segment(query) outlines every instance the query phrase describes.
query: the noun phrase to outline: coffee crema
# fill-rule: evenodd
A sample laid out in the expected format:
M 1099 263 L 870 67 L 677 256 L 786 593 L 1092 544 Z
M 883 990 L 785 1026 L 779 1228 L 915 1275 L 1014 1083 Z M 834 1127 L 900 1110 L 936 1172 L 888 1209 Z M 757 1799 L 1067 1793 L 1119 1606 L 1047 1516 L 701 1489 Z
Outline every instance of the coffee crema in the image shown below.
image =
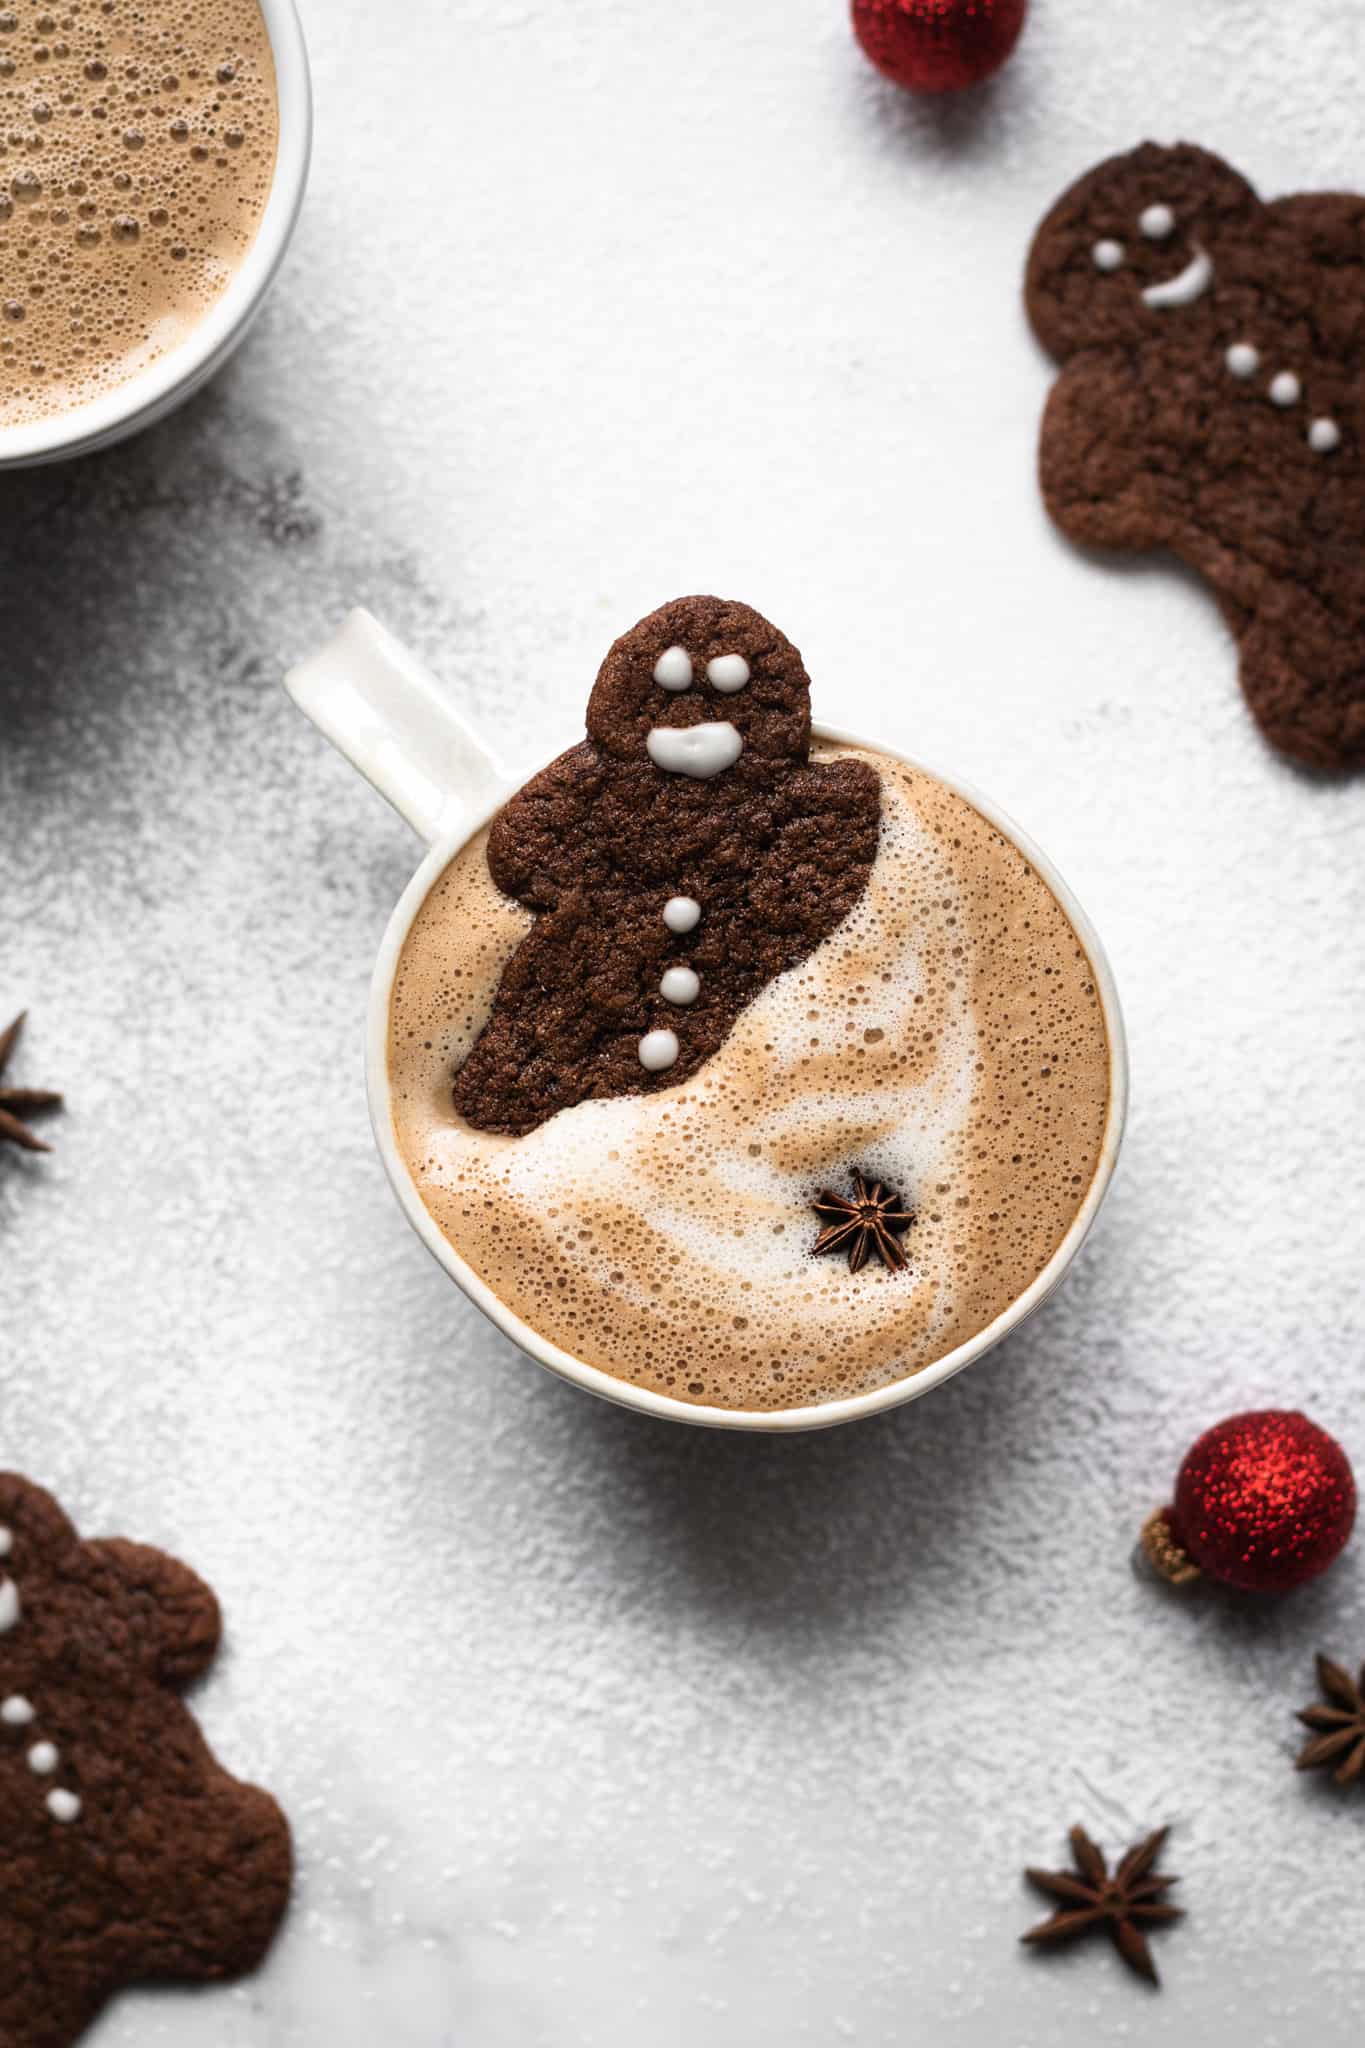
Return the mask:
M 186 339 L 221 294 L 253 242 L 271 192 L 278 140 L 276 79 L 268 34 L 257 0 L 68 0 L 65 5 L 0 0 L 0 425 L 11 426 L 56 415 L 122 384 Z
M 397 1148 L 441 1233 L 509 1309 L 545 1338 L 614 1377 L 694 1404 L 773 1411 L 864 1393 L 920 1371 L 990 1325 L 1046 1268 L 1081 1208 L 1100 1162 L 1109 1104 L 1110 1048 L 1093 966 L 1065 912 L 1019 849 L 961 796 L 928 774 L 874 751 L 816 743 L 811 759 L 866 758 L 882 780 L 879 850 L 863 898 L 830 936 L 746 1007 L 718 1053 L 676 1090 L 577 1104 L 520 1138 L 475 1131 L 454 1112 L 450 1082 L 487 1018 L 502 969 L 531 922 L 528 913 L 499 893 L 486 870 L 486 831 L 464 846 L 433 885 L 405 940 L 390 1004 L 388 1055 Z M 821 1224 L 811 1205 L 825 1189 L 847 1194 L 855 1167 L 895 1189 L 914 1213 L 904 1272 L 812 1255 Z

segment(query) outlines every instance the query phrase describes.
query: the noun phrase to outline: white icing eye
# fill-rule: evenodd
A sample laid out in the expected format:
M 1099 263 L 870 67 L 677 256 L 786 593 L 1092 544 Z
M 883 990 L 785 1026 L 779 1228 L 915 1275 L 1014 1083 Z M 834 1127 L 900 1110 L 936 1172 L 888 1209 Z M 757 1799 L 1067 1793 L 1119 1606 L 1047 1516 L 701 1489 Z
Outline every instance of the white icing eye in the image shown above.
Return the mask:
M 672 646 L 660 656 L 654 667 L 653 676 L 656 683 L 671 691 L 683 691 L 691 687 L 693 679 L 693 664 L 687 651 L 680 646 Z
M 1124 262 L 1124 249 L 1121 243 L 1112 239 L 1103 239 L 1095 243 L 1092 250 L 1092 259 L 1095 267 L 1104 272 L 1115 272 Z
M 707 667 L 707 678 L 714 688 L 723 693 L 732 694 L 743 688 L 750 679 L 750 669 L 746 660 L 740 655 L 726 655 L 709 660 Z
M 1323 453 L 1333 452 L 1340 444 L 1341 438 L 1340 429 L 1333 420 L 1323 417 L 1313 421 L 1309 430 L 1308 439 L 1310 447 L 1314 452 Z
M 1260 366 L 1260 354 L 1253 345 L 1243 342 L 1231 344 L 1225 354 L 1226 367 L 1231 374 L 1242 379 L 1251 378 Z
M 0 1706 L 0 1719 L 8 1726 L 22 1726 L 31 1723 L 35 1717 L 35 1710 L 30 1702 L 24 1696 L 16 1694 L 6 1698 Z
M 56 1770 L 59 1761 L 56 1746 L 46 1740 L 32 1744 L 28 1752 L 28 1761 L 33 1773 L 41 1775 L 49 1775 Z
M 1274 405 L 1287 408 L 1297 403 L 1301 395 L 1301 386 L 1299 378 L 1291 371 L 1281 371 L 1274 376 L 1269 386 L 1269 396 Z
M 55 1820 L 62 1823 L 71 1823 L 79 1817 L 81 1810 L 81 1802 L 78 1796 L 63 1788 L 55 1788 L 47 1794 L 46 1804 L 50 1813 Z
M 1151 240 L 1163 240 L 1172 233 L 1175 223 L 1173 212 L 1169 206 L 1160 203 L 1147 206 L 1140 215 L 1139 223 L 1142 234 Z

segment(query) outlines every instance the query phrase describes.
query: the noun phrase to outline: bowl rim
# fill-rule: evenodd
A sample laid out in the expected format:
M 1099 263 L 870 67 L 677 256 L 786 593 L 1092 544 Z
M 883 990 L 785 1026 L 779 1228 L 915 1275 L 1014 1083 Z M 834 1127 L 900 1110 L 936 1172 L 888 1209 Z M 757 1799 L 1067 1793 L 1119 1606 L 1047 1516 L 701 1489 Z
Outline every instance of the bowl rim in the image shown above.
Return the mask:
M 279 126 L 277 150 L 270 192 L 254 239 L 223 293 L 182 341 L 123 383 L 78 406 L 35 421 L 0 427 L 0 469 L 66 459 L 131 433 L 161 415 L 207 380 L 236 346 L 266 294 L 289 244 L 304 197 L 312 140 L 312 92 L 306 48 L 294 0 L 257 0 L 266 26 L 275 67 Z
M 1049 857 L 1001 808 L 966 784 L 893 747 L 828 726 L 815 725 L 811 742 L 850 746 L 886 756 L 930 776 L 971 805 L 1027 858 L 1056 898 L 1078 936 L 1093 969 L 1109 1045 L 1109 1099 L 1099 1157 L 1086 1195 L 1051 1257 L 1034 1281 L 987 1325 L 930 1365 L 868 1392 L 783 1410 L 730 1409 L 687 1401 L 636 1386 L 582 1360 L 545 1337 L 507 1307 L 440 1231 L 399 1151 L 393 1126 L 387 1052 L 390 997 L 401 951 L 420 905 L 452 857 L 487 825 L 506 799 L 504 792 L 432 845 L 402 894 L 388 922 L 373 971 L 367 1014 L 366 1078 L 371 1125 L 389 1181 L 408 1220 L 435 1259 L 483 1313 L 533 1359 L 561 1377 L 595 1395 L 652 1416 L 706 1428 L 792 1434 L 829 1427 L 884 1412 L 929 1393 L 998 1345 L 1054 1292 L 1086 1239 L 1112 1182 L 1126 1122 L 1129 1091 L 1127 1039 L 1116 981 L 1097 931 Z

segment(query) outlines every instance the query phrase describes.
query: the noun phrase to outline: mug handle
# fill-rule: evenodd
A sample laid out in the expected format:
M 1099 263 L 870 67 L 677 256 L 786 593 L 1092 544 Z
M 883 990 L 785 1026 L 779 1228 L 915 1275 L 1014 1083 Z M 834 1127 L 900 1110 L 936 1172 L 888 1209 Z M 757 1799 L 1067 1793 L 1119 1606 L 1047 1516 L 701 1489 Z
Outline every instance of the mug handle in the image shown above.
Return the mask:
M 298 707 L 429 846 L 459 832 L 511 789 L 510 777 L 449 704 L 428 669 L 366 610 L 356 607 L 326 643 L 287 672 L 284 686 Z

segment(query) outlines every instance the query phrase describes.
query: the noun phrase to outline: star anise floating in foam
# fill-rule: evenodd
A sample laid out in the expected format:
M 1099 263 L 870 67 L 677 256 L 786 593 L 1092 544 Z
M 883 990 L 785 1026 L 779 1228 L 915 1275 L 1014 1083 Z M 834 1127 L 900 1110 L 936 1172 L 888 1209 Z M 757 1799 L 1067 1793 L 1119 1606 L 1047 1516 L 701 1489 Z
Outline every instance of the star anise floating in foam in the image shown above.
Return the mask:
M 1103 1928 L 1108 1932 L 1126 1966 L 1155 1986 L 1160 1980 L 1148 1946 L 1146 1929 L 1180 1919 L 1182 1909 L 1166 1904 L 1163 1895 L 1179 1879 L 1151 1874 L 1169 1831 L 1164 1826 L 1125 1852 L 1111 1877 L 1104 1855 L 1079 1824 L 1069 1831 L 1074 1870 L 1055 1873 L 1029 1867 L 1024 1874 L 1033 1886 L 1058 1902 L 1052 1915 L 1020 1937 L 1024 1943 L 1047 1945 Z
M 1314 1733 L 1296 1760 L 1296 1769 L 1305 1770 L 1337 1764 L 1333 1777 L 1340 1785 L 1365 1784 L 1365 1663 L 1357 1682 L 1344 1667 L 1320 1653 L 1316 1659 L 1316 1669 L 1323 1700 L 1300 1711 L 1297 1718 Z
M 853 1172 L 854 1192 L 851 1199 L 825 1191 L 814 1200 L 813 1207 L 826 1225 L 812 1248 L 817 1255 L 847 1249 L 849 1271 L 857 1273 L 874 1251 L 885 1267 L 900 1271 L 908 1262 L 899 1239 L 914 1221 L 913 1213 L 901 1208 L 901 1198 L 879 1181 L 869 1183 L 858 1169 Z
M 22 1032 L 27 1013 L 20 1013 L 0 1035 L 0 1142 L 12 1143 L 24 1150 L 40 1152 L 52 1149 L 28 1127 L 25 1120 L 30 1114 L 60 1107 L 63 1099 L 60 1093 L 47 1090 L 15 1088 L 4 1086 L 4 1071 Z

